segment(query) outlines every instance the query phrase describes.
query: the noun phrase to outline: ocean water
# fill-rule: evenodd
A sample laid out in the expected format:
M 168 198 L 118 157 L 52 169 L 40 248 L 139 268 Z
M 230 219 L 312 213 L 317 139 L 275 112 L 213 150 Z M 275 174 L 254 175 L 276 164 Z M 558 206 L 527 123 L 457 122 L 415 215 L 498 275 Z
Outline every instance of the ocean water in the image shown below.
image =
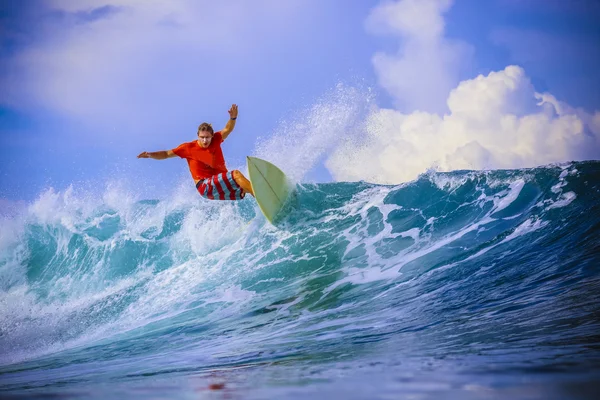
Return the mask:
M 522 170 L 428 173 L 409 183 L 393 186 L 358 183 L 300 184 L 291 212 L 276 228 L 265 222 L 252 198 L 239 202 L 210 202 L 183 195 L 163 200 L 141 200 L 125 190 L 107 190 L 98 196 L 71 188 L 61 192 L 48 190 L 25 208 L 2 216 L 0 235 L 0 397 L 12 399 L 47 398 L 297 399 L 334 398 L 356 399 L 439 398 L 479 399 L 520 398 L 524 399 L 597 398 L 600 388 L 600 162 L 578 162 Z

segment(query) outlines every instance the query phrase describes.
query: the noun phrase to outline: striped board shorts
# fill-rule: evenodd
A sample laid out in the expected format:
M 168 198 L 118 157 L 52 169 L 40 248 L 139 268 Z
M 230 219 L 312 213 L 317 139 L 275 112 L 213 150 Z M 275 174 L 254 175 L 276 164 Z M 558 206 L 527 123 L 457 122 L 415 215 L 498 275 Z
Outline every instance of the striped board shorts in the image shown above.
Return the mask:
M 202 197 L 212 200 L 239 200 L 244 198 L 245 193 L 241 187 L 234 180 L 231 171 L 215 175 L 211 177 L 199 181 L 196 185 L 198 191 Z

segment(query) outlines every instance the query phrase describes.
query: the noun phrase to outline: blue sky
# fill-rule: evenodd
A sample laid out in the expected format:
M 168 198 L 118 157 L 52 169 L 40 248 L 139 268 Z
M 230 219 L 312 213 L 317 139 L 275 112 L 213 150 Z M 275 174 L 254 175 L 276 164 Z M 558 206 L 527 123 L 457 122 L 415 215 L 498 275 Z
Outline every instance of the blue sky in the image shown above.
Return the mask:
M 50 186 L 60 191 L 70 185 L 85 187 L 104 186 L 110 180 L 127 180 L 149 197 L 159 197 L 180 182 L 191 182 L 184 160 L 139 160 L 134 157 L 142 151 L 164 150 L 194 139 L 197 125 L 206 120 L 219 128 L 227 122 L 229 105 L 237 102 L 240 112 L 237 127 L 223 147 L 229 168 L 242 167 L 246 155 L 260 154 L 293 169 L 287 160 L 294 158 L 307 167 L 297 176 L 302 180 L 321 181 L 362 179 L 385 183 L 406 180 L 433 163 L 447 170 L 467 165 L 474 168 L 515 166 L 580 158 L 598 158 L 595 111 L 600 109 L 600 45 L 600 5 L 597 1 L 519 0 L 427 0 L 419 2 L 321 0 L 257 1 L 178 1 L 141 4 L 130 0 L 35 1 L 0 1 L 0 199 L 29 201 Z M 417 152 L 419 163 L 391 165 L 384 160 L 377 170 L 361 172 L 361 156 L 338 144 L 360 140 L 373 120 L 390 127 L 384 134 L 407 143 L 405 121 L 417 111 L 427 112 L 429 119 L 475 108 L 446 106 L 449 90 L 460 87 L 454 101 L 476 85 L 470 81 L 481 74 L 491 86 L 493 80 L 516 82 L 527 93 L 552 93 L 553 117 L 538 124 L 540 132 L 529 141 L 543 141 L 542 126 L 578 126 L 575 116 L 582 121 L 587 142 L 569 143 L 572 132 L 565 130 L 560 142 L 567 149 L 548 159 L 526 155 L 547 148 L 540 142 L 524 151 L 499 148 L 490 138 L 478 140 L 474 132 L 465 144 L 447 143 L 453 148 L 433 158 Z M 522 117 L 535 115 L 523 108 L 509 113 Z M 397 144 L 373 141 L 393 153 Z M 506 117 L 508 100 L 503 97 L 499 113 Z M 352 162 L 353 171 L 346 171 L 343 162 Z M 398 175 L 396 170 L 411 171 L 409 175 Z M 511 64 L 521 69 L 504 71 Z M 491 88 L 484 93 L 505 93 Z M 418 149 L 421 143 L 404 145 Z

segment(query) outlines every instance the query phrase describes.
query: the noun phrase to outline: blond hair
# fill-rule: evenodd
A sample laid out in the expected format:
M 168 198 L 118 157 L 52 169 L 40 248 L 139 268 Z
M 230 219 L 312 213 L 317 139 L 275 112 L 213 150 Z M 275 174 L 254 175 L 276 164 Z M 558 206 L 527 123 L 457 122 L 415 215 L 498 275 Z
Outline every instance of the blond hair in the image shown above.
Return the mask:
M 214 134 L 214 131 L 211 124 L 206 122 L 203 122 L 203 123 L 199 125 L 197 133 L 199 135 L 200 132 L 203 131 L 208 131 L 212 134 Z

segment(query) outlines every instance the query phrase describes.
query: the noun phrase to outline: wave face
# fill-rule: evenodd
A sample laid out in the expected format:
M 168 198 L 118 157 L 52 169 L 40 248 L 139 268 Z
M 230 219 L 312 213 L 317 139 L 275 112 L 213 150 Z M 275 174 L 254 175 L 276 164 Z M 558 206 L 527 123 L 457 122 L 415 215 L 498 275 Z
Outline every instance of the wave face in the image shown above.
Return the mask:
M 598 389 L 600 373 L 600 162 L 584 162 L 520 170 L 478 172 L 428 173 L 413 182 L 393 187 L 363 183 L 300 184 L 293 209 L 278 229 L 265 222 L 252 199 L 228 203 L 199 201 L 191 191 L 167 200 L 137 200 L 125 190 L 107 190 L 101 197 L 83 193 L 47 191 L 23 211 L 3 218 L 0 240 L 0 392 L 17 398 L 56 394 L 72 397 L 144 397 L 150 394 L 182 399 L 203 390 L 220 390 L 246 398 L 311 397 L 381 398 L 394 394 L 472 398 L 491 396 L 534 398 L 584 397 Z

